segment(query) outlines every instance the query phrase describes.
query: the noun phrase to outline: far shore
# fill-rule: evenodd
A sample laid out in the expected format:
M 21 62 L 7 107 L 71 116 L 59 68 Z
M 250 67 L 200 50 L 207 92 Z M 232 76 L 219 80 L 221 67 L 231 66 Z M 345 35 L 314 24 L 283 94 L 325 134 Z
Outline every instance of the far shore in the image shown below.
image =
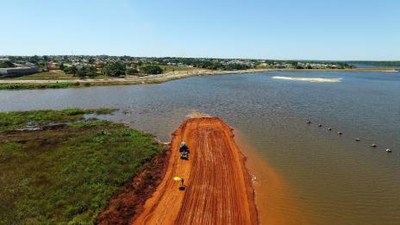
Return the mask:
M 376 72 L 393 73 L 400 72 L 395 69 L 357 68 L 355 69 L 254 69 L 230 71 L 200 69 L 196 69 L 163 73 L 163 74 L 143 76 L 132 76 L 130 75 L 124 78 L 111 78 L 93 79 L 74 79 L 64 80 L 60 79 L 44 80 L 27 80 L 5 79 L 0 79 L 0 84 L 0 89 L 25 89 L 48 88 L 57 88 L 53 84 L 70 84 L 58 87 L 58 88 L 81 87 L 95 86 L 128 85 L 151 84 L 161 83 L 173 80 L 182 79 L 194 76 L 219 75 L 232 74 L 240 74 L 264 72 L 275 72 L 279 71 L 296 72 L 310 71 L 321 72 Z M 7 88 L 1 87 L 7 85 L 16 85 L 12 88 Z M 46 85 L 50 85 L 47 88 Z

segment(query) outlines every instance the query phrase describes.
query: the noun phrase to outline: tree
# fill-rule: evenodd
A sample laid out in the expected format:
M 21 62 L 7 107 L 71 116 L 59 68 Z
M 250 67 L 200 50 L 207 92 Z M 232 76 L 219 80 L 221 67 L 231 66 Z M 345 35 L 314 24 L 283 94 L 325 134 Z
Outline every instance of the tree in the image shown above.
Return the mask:
M 97 70 L 95 66 L 91 66 L 87 68 L 87 76 L 91 78 L 93 78 L 97 76 L 98 74 L 97 75 Z
M 68 74 L 73 74 L 73 76 L 75 76 L 77 75 L 78 77 L 83 79 L 87 77 L 93 78 L 97 76 L 98 75 L 97 72 L 96 68 L 93 66 L 82 66 L 80 67 L 73 66 L 69 67 L 65 67 L 64 69 L 64 72 Z
M 76 66 L 64 66 L 64 67 L 63 71 L 67 74 L 73 74 L 73 76 L 75 76 L 77 72 L 77 70 L 78 70 Z
M 0 61 L 0 68 L 6 68 L 15 67 L 15 65 L 10 61 L 6 60 L 4 61 Z
M 114 62 L 116 63 L 110 63 L 103 67 L 103 74 L 109 76 L 115 77 L 124 76 L 126 73 L 126 66 L 123 64 L 119 62 Z
M 33 56 L 29 58 L 29 62 L 30 62 L 34 64 L 38 65 L 39 60 L 40 60 L 38 56 L 36 55 Z
M 144 73 L 145 74 L 161 74 L 163 71 L 161 67 L 157 65 L 146 65 L 148 66 L 144 66 L 140 68 L 140 71 Z
M 126 72 L 128 75 L 134 75 L 139 73 L 139 71 L 135 68 L 128 68 Z
M 249 65 L 236 63 L 230 63 L 232 64 L 228 64 L 224 66 L 224 70 L 244 70 L 252 68 Z
M 76 73 L 78 77 L 83 79 L 84 78 L 86 77 L 88 72 L 86 68 L 87 67 L 82 67 L 78 69 L 77 68 L 77 73 Z

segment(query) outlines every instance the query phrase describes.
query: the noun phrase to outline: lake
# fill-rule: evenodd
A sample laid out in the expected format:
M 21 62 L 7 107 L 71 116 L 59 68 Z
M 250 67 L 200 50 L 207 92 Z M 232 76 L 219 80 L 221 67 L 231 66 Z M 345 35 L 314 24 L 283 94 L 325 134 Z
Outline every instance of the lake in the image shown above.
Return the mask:
M 170 141 L 170 134 L 190 113 L 199 112 L 220 117 L 237 130 L 244 138 L 283 178 L 292 192 L 289 200 L 296 202 L 303 216 L 310 222 L 306 224 L 341 225 L 367 224 L 392 225 L 400 225 L 400 73 L 323 72 L 269 72 L 263 73 L 193 77 L 160 84 L 137 86 L 120 86 L 38 90 L 0 91 L 0 111 L 8 111 L 42 109 L 59 109 L 75 107 L 91 108 L 102 107 L 111 107 L 121 109 L 114 115 L 106 118 L 124 122 L 135 128 L 155 134 L 161 141 Z M 296 211 L 283 207 L 278 209 L 289 217 L 296 217 Z M 321 79 L 334 82 L 308 82 Z M 288 77 L 291 79 L 276 79 L 276 77 Z M 384 152 L 387 148 L 392 149 L 391 153 Z M 296 80 L 300 77 L 309 79 L 303 80 Z M 374 143 L 376 148 L 369 147 Z M 307 124 L 307 119 L 313 123 Z

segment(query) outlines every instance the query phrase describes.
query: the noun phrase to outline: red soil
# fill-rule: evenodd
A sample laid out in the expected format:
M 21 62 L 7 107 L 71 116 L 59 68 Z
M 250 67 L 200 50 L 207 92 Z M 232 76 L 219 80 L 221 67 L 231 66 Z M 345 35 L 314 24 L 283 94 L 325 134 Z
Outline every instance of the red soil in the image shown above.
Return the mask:
M 153 196 L 146 201 L 142 213 L 134 220 L 133 224 L 246 224 L 258 224 L 257 212 L 254 199 L 254 191 L 251 184 L 251 179 L 244 165 L 244 158 L 234 140 L 232 129 L 221 120 L 217 118 L 192 118 L 183 123 L 173 134 L 169 164 L 164 177 Z M 181 141 L 185 141 L 191 151 L 189 161 L 181 160 L 178 151 Z M 186 190 L 182 191 L 178 190 L 180 183 L 174 180 L 175 175 L 185 179 Z
M 124 187 L 124 189 L 109 202 L 108 208 L 99 215 L 97 219 L 97 224 L 103 225 L 107 225 L 111 224 L 116 225 L 121 225 L 130 224 L 132 219 L 136 217 L 142 210 L 146 199 L 150 197 L 156 189 L 157 185 L 159 185 L 166 170 L 169 153 L 168 151 L 163 154 L 157 156 L 145 165 L 141 172 L 134 177 L 133 182 Z

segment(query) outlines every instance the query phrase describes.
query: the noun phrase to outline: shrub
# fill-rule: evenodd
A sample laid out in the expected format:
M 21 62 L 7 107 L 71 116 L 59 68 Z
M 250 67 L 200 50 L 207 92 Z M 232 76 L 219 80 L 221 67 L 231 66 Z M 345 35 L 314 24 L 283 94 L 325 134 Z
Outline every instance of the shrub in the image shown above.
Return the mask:
M 110 63 L 105 66 L 104 66 L 103 70 L 103 74 L 107 76 L 117 77 L 122 76 L 124 76 L 126 73 L 126 67 L 124 64 L 117 62 L 113 63 Z
M 161 67 L 157 65 L 146 65 L 148 66 L 144 66 L 140 68 L 140 71 L 145 74 L 161 74 L 163 71 Z

